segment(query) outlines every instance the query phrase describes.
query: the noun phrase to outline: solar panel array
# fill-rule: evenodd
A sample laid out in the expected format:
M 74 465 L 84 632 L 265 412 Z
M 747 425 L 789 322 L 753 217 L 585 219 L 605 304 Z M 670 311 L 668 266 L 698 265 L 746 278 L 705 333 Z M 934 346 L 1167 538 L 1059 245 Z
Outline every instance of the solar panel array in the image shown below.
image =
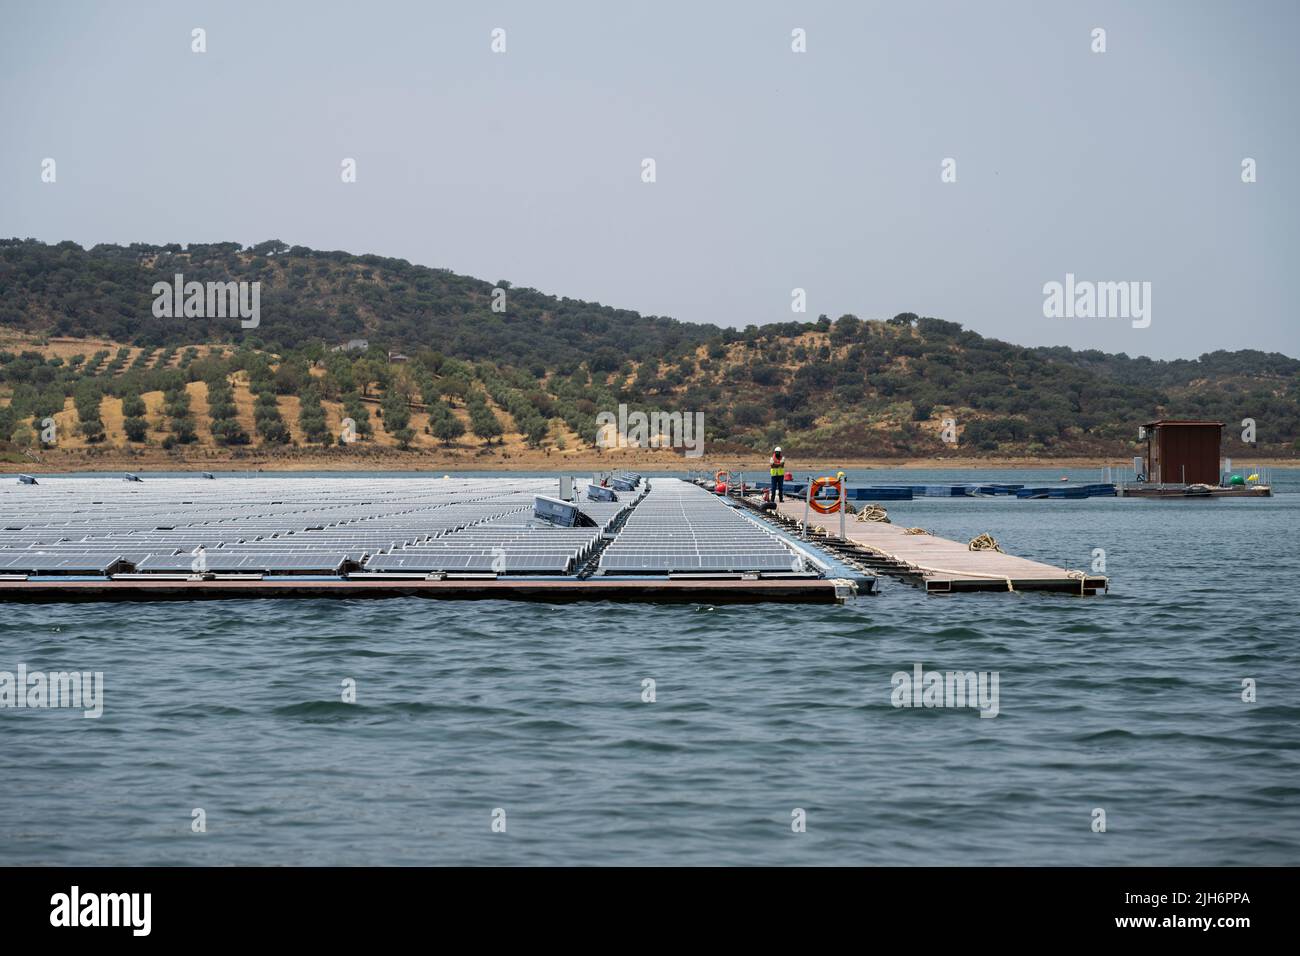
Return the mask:
M 776 536 L 700 488 L 676 479 L 637 480 L 637 490 L 621 493 L 619 502 L 580 501 L 576 504 L 593 526 L 562 528 L 533 516 L 534 497 L 558 492 L 555 478 L 482 478 L 226 477 L 146 478 L 138 483 L 112 478 L 41 478 L 38 486 L 0 481 L 0 575 L 310 575 L 426 576 L 431 574 L 572 575 L 593 564 L 604 574 L 658 574 L 688 572 L 788 572 L 796 566 L 797 556 Z
M 650 492 L 630 514 L 617 537 L 602 554 L 598 566 L 603 574 L 738 572 L 788 572 L 802 570 L 802 560 L 776 536 L 727 505 L 722 499 L 695 485 L 676 479 L 656 479 Z
M 234 573 L 328 575 L 365 571 L 536 573 L 568 573 L 593 550 L 605 530 L 634 500 L 614 504 L 579 502 L 579 507 L 597 526 L 559 530 L 531 517 L 534 497 L 557 492 L 554 478 L 282 478 L 149 478 L 138 483 L 106 478 L 42 478 L 39 485 L 0 484 L 0 574 L 63 575 Z

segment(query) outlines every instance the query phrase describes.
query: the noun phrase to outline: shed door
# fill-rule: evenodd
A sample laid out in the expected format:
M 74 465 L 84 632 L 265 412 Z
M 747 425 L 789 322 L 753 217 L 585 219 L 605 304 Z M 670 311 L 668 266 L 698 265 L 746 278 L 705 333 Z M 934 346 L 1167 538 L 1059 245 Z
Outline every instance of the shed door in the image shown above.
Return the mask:
M 1183 426 L 1166 426 L 1161 431 L 1161 464 L 1162 480 L 1167 483 L 1202 483 L 1217 485 L 1219 481 L 1219 429 L 1215 427 Z

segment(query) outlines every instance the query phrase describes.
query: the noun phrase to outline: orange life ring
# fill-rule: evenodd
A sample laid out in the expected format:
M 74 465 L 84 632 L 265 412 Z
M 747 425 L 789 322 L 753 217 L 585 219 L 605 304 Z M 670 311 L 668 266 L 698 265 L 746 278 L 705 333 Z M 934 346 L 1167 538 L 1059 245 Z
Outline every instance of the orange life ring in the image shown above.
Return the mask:
M 730 480 L 731 474 L 728 469 L 721 469 L 716 472 L 714 477 L 716 482 L 725 482 Z
M 830 505 L 824 505 L 817 502 L 816 497 L 819 490 L 824 487 L 840 488 L 840 479 L 832 477 L 820 477 L 813 480 L 808 490 L 808 505 L 814 511 L 822 515 L 838 513 L 841 503 L 838 496 Z

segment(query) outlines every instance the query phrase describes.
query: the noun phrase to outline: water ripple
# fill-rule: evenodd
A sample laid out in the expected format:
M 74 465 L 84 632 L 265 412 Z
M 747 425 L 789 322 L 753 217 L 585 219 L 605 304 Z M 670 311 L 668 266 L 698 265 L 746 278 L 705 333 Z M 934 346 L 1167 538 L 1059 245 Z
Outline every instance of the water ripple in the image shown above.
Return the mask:
M 1297 599 L 1262 576 L 1223 571 L 1224 566 L 1294 567 L 1300 505 L 1295 495 L 1184 512 L 1142 501 L 984 502 L 915 501 L 890 508 L 898 520 L 963 540 L 991 528 L 1009 551 L 1082 568 L 1104 547 L 1114 585 L 1104 598 L 997 594 L 935 598 L 888 580 L 881 595 L 841 607 L 456 604 L 427 601 L 233 601 L 181 604 L 5 606 L 0 617 L 0 669 L 103 671 L 104 716 L 90 721 L 73 711 L 1 710 L 0 864 L 681 863 L 1296 864 L 1300 859 L 1300 651 L 1293 636 Z M 999 672 L 999 716 L 982 719 L 976 709 L 894 708 L 893 674 L 922 670 Z M 1107 809 L 1108 834 L 1091 833 L 1091 812 Z M 193 808 L 207 812 L 208 833 L 191 833 Z M 807 811 L 807 833 L 791 832 L 793 809 Z M 492 832 L 495 809 L 506 811 L 507 833 Z

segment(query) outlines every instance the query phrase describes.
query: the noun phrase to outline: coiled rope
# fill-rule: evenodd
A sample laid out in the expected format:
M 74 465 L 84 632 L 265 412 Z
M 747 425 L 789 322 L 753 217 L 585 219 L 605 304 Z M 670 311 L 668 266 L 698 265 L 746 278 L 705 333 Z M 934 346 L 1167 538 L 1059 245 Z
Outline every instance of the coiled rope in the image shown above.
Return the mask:
M 871 504 L 863 508 L 856 516 L 856 520 L 864 522 L 870 521 L 877 522 L 890 523 L 887 510 L 877 504 Z
M 929 535 L 932 534 L 925 529 L 918 527 L 912 527 L 904 530 L 904 535 Z
M 970 540 L 968 546 L 968 550 L 973 551 L 995 551 L 1000 553 L 1004 553 L 995 538 L 990 533 L 984 533 Z

